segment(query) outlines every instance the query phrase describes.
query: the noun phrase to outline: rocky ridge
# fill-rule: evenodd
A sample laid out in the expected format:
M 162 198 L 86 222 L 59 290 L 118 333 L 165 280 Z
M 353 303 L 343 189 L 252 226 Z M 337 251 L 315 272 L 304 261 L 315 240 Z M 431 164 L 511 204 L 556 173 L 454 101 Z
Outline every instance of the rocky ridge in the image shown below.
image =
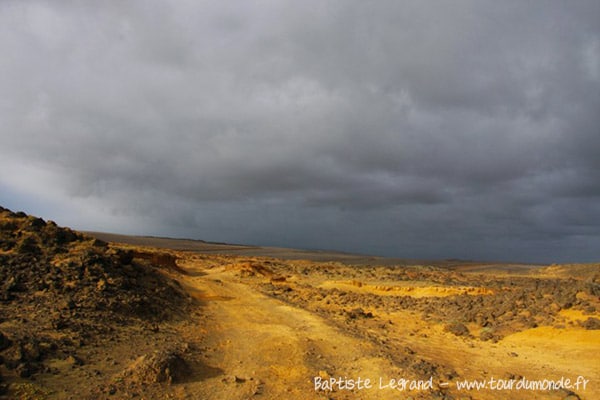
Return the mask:
M 75 367 L 85 362 L 78 354 L 86 353 L 86 347 L 97 347 L 100 342 L 114 339 L 120 329 L 130 326 L 138 326 L 153 330 L 162 322 L 184 317 L 191 301 L 178 282 L 169 276 L 175 264 L 173 257 L 166 254 L 161 256 L 113 248 L 104 242 L 66 228 L 60 227 L 55 223 L 0 207 L 0 383 L 0 394 L 8 391 L 9 382 L 21 379 L 34 379 L 36 374 L 44 373 L 51 374 L 60 372 L 52 367 L 57 359 Z

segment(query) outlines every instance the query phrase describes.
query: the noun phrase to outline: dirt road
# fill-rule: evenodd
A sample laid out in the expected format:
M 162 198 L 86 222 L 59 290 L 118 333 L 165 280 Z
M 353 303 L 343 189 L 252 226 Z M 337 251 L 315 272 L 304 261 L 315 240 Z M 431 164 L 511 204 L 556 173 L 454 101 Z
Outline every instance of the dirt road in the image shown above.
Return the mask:
M 477 339 L 477 327 L 469 323 L 470 335 L 457 335 L 447 330 L 441 317 L 423 319 L 422 313 L 412 310 L 390 311 L 384 297 L 368 291 L 376 286 L 353 280 L 359 294 L 350 289 L 324 288 L 337 276 L 357 278 L 374 275 L 376 279 L 402 286 L 387 270 L 320 265 L 318 269 L 309 269 L 310 263 L 180 254 L 178 265 L 189 273 L 182 278 L 183 285 L 199 302 L 197 314 L 201 320 L 197 326 L 183 331 L 184 340 L 195 345 L 202 356 L 201 365 L 187 382 L 174 386 L 175 398 L 202 399 L 381 399 L 423 399 L 444 398 L 445 393 L 455 398 L 496 399 L 499 393 L 494 388 L 460 391 L 457 384 L 464 379 L 557 379 L 563 376 L 591 378 L 597 376 L 597 363 L 585 355 L 598 348 L 597 331 L 587 330 L 559 313 L 557 327 L 545 326 L 508 334 L 499 341 Z M 550 399 L 595 398 L 596 387 L 591 382 L 587 389 L 578 391 L 579 398 L 568 390 L 502 392 L 521 399 L 539 398 Z M 437 277 L 415 268 L 411 285 Z M 492 290 L 470 291 L 474 297 L 489 296 Z M 417 387 L 413 390 L 393 380 L 405 379 Z M 352 311 L 357 304 L 374 313 L 360 311 L 355 317 Z M 332 377 L 342 379 L 332 384 L 333 391 L 325 390 Z M 464 293 L 450 298 L 455 300 L 467 300 Z M 568 356 L 577 357 L 577 364 L 565 360 Z M 463 290 L 462 286 L 450 286 L 455 290 Z M 576 318 L 588 318 L 577 313 Z
M 265 296 L 238 281 L 232 272 L 222 268 L 204 269 L 187 265 L 190 276 L 185 280 L 189 291 L 202 303 L 201 312 L 207 326 L 202 344 L 207 368 L 205 377 L 196 384 L 192 383 L 183 386 L 189 398 L 232 399 L 246 399 L 258 394 L 262 398 L 287 398 L 310 399 L 334 398 L 371 399 L 382 398 L 379 383 L 374 377 L 398 377 L 402 374 L 390 361 L 377 355 L 377 350 L 368 342 L 341 332 L 318 316 Z M 337 389 L 335 394 L 315 389 L 314 379 L 323 381 L 339 376 L 354 380 L 354 391 Z M 399 392 L 389 389 L 382 389 L 387 391 L 386 398 L 402 398 Z M 371 386 L 369 390 L 363 380 L 361 388 L 358 377 L 371 377 Z

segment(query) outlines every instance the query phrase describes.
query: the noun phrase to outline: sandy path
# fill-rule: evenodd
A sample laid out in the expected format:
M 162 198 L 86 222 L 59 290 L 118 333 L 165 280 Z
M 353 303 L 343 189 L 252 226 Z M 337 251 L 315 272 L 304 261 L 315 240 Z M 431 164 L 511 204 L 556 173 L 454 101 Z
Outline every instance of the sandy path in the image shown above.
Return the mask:
M 201 355 L 203 361 L 195 366 L 193 377 L 182 384 L 173 386 L 173 398 L 184 399 L 408 399 L 425 399 L 438 398 L 447 391 L 456 398 L 489 399 L 503 398 L 528 399 L 571 399 L 566 391 L 536 391 L 458 390 L 457 383 L 467 380 L 509 379 L 523 377 L 535 380 L 584 377 L 591 380 L 589 389 L 577 391 L 581 399 L 598 398 L 595 378 L 598 374 L 597 358 L 590 355 L 598 352 L 598 332 L 573 325 L 560 328 L 540 327 L 509 335 L 497 342 L 457 336 L 446 331 L 443 319 L 422 319 L 415 310 L 386 312 L 385 308 L 373 309 L 376 318 L 349 320 L 343 317 L 346 308 L 356 306 L 333 297 L 330 311 L 322 314 L 301 307 L 316 293 L 308 289 L 323 284 L 323 275 L 288 275 L 286 284 L 276 285 L 273 293 L 281 297 L 290 292 L 292 300 L 302 298 L 298 307 L 266 295 L 253 285 L 270 276 L 270 270 L 265 277 L 239 278 L 242 272 L 260 271 L 262 264 L 254 265 L 245 260 L 213 259 L 182 254 L 178 265 L 190 273 L 181 280 L 188 290 L 200 303 L 196 313 L 202 320 L 181 332 L 184 340 L 194 345 L 193 356 Z M 415 369 L 434 376 L 431 388 L 412 391 L 400 391 L 380 386 L 380 377 L 384 385 L 397 378 L 414 379 Z M 315 391 L 315 377 L 347 377 L 355 382 L 355 390 Z M 356 389 L 358 377 L 371 380 L 371 388 Z M 364 298 L 361 306 L 370 310 L 373 305 Z M 335 271 L 344 276 L 352 276 L 353 270 Z M 324 306 L 323 298 L 316 297 L 313 301 Z M 440 382 L 445 382 L 447 389 L 441 389 Z M 356 332 L 362 332 L 366 337 L 358 337 Z M 291 265 L 285 271 L 294 271 Z M 409 372 L 400 369 L 405 365 Z
M 207 375 L 196 384 L 191 383 L 183 387 L 189 398 L 232 399 L 245 399 L 258 395 L 262 398 L 289 398 L 310 399 L 328 398 L 377 399 L 383 394 L 379 388 L 379 377 L 397 377 L 402 375 L 387 359 L 377 356 L 372 345 L 365 341 L 342 333 L 320 317 L 303 310 L 289 306 L 275 299 L 264 296 L 238 281 L 232 273 L 221 269 L 202 270 L 197 267 L 191 270 L 193 275 L 186 282 L 192 294 L 202 302 L 201 312 L 206 320 L 206 331 L 201 332 L 206 365 L 213 371 L 221 372 Z M 313 377 L 326 374 L 356 379 L 361 376 L 371 378 L 373 388 L 354 391 L 341 390 L 333 394 L 315 390 Z M 386 398 L 402 398 L 401 393 L 391 389 L 385 389 Z

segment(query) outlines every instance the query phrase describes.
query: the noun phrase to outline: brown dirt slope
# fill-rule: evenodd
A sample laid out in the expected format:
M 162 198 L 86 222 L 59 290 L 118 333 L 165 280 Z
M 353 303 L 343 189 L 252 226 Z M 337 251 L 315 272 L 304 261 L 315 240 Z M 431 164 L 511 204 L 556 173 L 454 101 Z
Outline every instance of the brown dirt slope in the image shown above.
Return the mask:
M 28 385 L 45 375 L 66 376 L 61 369 L 82 365 L 90 352 L 103 346 L 102 342 L 131 334 L 124 331 L 130 327 L 152 327 L 161 322 L 186 318 L 192 300 L 182 289 L 177 281 L 167 275 L 175 262 L 167 255 L 150 255 L 111 248 L 104 242 L 58 226 L 53 222 L 0 208 L 0 382 L 0 396 L 3 392 L 9 398 L 26 396 L 27 391 L 35 393 Z

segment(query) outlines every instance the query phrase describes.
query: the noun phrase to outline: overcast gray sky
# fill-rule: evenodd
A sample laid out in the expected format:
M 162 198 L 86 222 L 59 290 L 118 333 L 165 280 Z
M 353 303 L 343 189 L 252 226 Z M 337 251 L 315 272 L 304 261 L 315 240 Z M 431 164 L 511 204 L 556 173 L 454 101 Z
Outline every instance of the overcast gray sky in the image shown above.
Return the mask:
M 400 257 L 457 258 L 551 262 L 600 261 L 600 1 L 587 1 L 146 1 L 24 1 L 0 0 L 0 204 L 80 229 L 172 236 L 253 244 L 330 249 Z

